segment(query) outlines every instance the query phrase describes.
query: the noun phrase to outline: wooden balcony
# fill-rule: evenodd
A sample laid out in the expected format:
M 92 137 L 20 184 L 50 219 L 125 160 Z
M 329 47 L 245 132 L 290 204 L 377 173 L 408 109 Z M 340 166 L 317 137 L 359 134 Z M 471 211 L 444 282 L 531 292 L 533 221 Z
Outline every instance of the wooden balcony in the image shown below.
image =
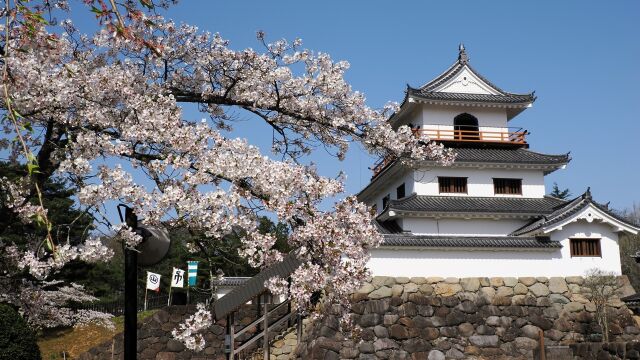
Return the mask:
M 488 131 L 476 129 L 466 129 L 414 129 L 413 131 L 415 136 L 424 137 L 431 141 L 447 142 L 452 143 L 469 143 L 470 146 L 474 143 L 487 143 L 497 145 L 502 145 L 522 147 L 528 147 L 525 137 L 529 132 L 520 128 L 514 131 L 512 128 L 504 128 L 499 131 Z M 373 173 L 372 177 L 377 176 L 380 172 L 394 161 L 395 157 L 387 156 L 376 163 L 372 169 Z
M 523 145 L 527 144 L 525 137 L 528 133 L 526 130 L 519 129 L 513 132 L 510 128 L 505 128 L 499 131 L 488 131 L 472 129 L 414 129 L 414 135 L 422 137 L 427 137 L 429 140 L 436 141 L 469 142 L 486 143 L 495 143 L 506 144 Z

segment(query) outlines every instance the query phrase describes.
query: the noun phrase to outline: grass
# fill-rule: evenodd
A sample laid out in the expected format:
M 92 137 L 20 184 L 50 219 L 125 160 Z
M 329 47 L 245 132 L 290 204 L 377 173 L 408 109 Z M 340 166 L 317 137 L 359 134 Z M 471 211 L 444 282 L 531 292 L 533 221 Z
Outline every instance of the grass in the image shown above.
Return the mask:
M 66 359 L 76 359 L 83 353 L 105 341 L 109 340 L 116 334 L 123 331 L 124 325 L 124 317 L 120 316 L 112 319 L 116 329 L 110 329 L 94 324 L 76 328 L 67 328 L 51 330 L 39 337 L 38 344 L 43 360 L 55 360 Z M 156 311 L 146 311 L 138 314 L 138 322 L 152 315 Z

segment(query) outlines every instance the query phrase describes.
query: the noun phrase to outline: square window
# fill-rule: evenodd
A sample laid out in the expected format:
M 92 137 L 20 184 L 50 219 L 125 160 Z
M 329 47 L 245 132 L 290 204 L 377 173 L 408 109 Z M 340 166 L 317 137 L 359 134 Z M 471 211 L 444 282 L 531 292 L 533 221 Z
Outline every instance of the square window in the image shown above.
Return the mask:
M 387 194 L 386 196 L 382 198 L 382 207 L 384 210 L 387 206 L 390 199 L 390 194 Z
M 438 177 L 439 189 L 439 193 L 467 193 L 467 177 Z
M 397 187 L 396 191 L 397 195 L 397 199 L 399 199 L 404 198 L 406 194 L 405 193 L 405 185 L 404 183 Z
M 522 179 L 500 178 L 493 178 L 494 186 L 494 190 L 495 194 L 501 194 L 522 195 Z
M 570 239 L 570 252 L 572 257 L 601 257 L 601 248 L 600 239 Z

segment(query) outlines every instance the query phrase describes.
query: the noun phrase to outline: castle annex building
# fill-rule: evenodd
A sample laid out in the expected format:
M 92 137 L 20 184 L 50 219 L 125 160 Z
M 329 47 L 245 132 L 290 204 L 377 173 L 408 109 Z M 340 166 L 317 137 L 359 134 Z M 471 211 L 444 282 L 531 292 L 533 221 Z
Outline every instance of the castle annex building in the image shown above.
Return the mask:
M 418 88 L 408 87 L 400 110 L 389 120 L 394 128 L 404 125 L 412 127 L 415 133 L 455 149 L 457 157 L 453 166 L 442 166 L 435 162 L 427 160 L 410 167 L 392 159 L 386 159 L 375 166 L 371 183 L 358 194 L 360 200 L 377 209 L 377 224 L 384 237 L 381 247 L 373 250 L 369 265 L 374 275 L 466 277 L 473 276 L 578 276 L 595 267 L 620 274 L 621 268 L 618 240 L 621 232 L 636 234 L 640 228 L 624 220 L 593 199 L 589 190 L 572 200 L 564 200 L 545 195 L 545 176 L 566 166 L 570 160 L 569 154 L 553 155 L 530 151 L 526 130 L 510 128 L 508 122 L 533 105 L 535 94 L 513 94 L 500 89 L 472 68 L 465 50 L 461 44 L 457 61 L 440 76 Z

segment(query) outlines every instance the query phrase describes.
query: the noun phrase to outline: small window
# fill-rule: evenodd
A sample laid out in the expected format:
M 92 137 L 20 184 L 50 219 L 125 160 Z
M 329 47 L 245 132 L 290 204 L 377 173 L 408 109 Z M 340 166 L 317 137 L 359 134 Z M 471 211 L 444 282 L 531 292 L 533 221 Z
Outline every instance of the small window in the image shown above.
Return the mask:
M 600 239 L 570 239 L 570 251 L 572 257 L 601 257 L 601 250 Z
M 382 203 L 382 207 L 384 210 L 387 206 L 390 199 L 390 194 L 387 194 L 384 198 L 383 196 Z
M 498 178 L 494 178 L 494 188 L 495 194 L 513 194 L 522 195 L 522 179 Z
M 467 193 L 467 178 L 463 177 L 438 177 L 439 187 L 439 193 Z
M 396 189 L 397 195 L 397 199 L 400 199 L 405 197 L 405 184 L 403 183 Z

